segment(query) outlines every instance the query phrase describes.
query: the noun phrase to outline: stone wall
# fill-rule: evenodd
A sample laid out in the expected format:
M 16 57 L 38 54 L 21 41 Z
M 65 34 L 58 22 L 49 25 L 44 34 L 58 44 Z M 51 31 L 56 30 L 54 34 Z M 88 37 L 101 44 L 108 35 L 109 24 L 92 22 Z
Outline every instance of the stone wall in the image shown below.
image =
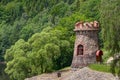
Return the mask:
M 95 63 L 96 61 L 96 52 L 99 48 L 98 43 L 98 34 L 97 36 L 98 32 L 97 30 L 84 30 L 82 31 L 76 31 L 76 37 L 74 49 L 74 52 L 72 64 L 71 66 L 74 67 L 81 67 L 86 66 L 91 63 Z M 77 49 L 78 45 L 83 45 L 83 55 L 77 55 Z

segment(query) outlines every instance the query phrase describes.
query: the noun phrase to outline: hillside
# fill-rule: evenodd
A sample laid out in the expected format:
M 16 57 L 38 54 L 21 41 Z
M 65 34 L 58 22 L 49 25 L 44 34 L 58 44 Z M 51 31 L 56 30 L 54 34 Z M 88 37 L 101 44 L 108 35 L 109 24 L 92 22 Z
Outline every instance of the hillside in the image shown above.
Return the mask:
M 105 56 L 105 58 L 109 58 L 108 57 L 120 52 L 120 19 L 120 4 L 119 6 L 120 0 L 0 0 L 0 62 L 6 62 L 6 66 L 4 70 L 2 67 L 2 73 L 7 73 L 11 80 L 23 80 L 27 77 L 30 77 L 38 75 L 49 72 L 55 71 L 67 66 L 70 66 L 72 61 L 75 37 L 75 34 L 73 30 L 76 22 L 81 21 L 85 22 L 98 21 L 100 24 L 100 30 L 98 34 L 99 36 L 99 44 L 100 48 L 110 54 Z M 112 70 L 113 74 L 117 63 L 118 64 L 120 60 L 118 60 L 113 63 Z M 0 74 L 2 80 L 6 78 L 4 74 Z
M 61 77 L 58 78 L 57 76 L 57 72 L 50 73 L 46 74 L 44 74 L 30 78 L 24 79 L 27 80 L 118 80 L 117 77 L 115 77 L 111 74 L 110 73 L 100 72 L 92 70 L 89 68 L 87 67 L 85 67 L 81 69 L 72 70 L 62 71 L 61 73 Z

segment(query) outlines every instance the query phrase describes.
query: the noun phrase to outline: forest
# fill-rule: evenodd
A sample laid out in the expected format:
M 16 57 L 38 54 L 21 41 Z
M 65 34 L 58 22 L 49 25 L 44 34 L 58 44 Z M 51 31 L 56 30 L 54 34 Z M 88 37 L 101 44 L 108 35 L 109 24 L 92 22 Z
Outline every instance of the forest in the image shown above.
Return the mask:
M 71 63 L 73 55 L 74 43 L 75 39 L 74 26 L 77 21 L 92 21 L 97 20 L 100 24 L 99 38 L 100 48 L 105 50 L 109 52 L 111 57 L 112 55 L 120 53 L 120 0 L 0 0 L 0 62 L 5 62 L 6 66 L 5 69 L 5 73 L 9 76 L 11 80 L 24 80 L 25 78 L 41 74 L 45 72 L 51 72 L 71 65 Z M 120 69 L 119 72 L 120 74 Z

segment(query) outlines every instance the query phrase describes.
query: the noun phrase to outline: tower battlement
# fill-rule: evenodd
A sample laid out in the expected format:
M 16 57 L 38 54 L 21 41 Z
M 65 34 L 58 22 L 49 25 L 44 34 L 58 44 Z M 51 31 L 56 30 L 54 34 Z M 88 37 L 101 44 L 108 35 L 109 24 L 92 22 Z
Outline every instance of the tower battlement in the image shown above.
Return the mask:
M 81 22 L 77 22 L 75 25 L 75 27 L 74 31 L 89 30 L 99 30 L 99 25 L 98 21 L 89 22 L 85 22 L 79 21 Z

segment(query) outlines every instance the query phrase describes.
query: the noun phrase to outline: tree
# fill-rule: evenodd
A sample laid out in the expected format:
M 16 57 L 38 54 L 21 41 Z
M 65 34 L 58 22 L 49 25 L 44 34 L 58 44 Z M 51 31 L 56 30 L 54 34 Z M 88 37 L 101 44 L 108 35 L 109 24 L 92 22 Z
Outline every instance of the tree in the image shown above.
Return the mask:
M 120 52 L 119 54 L 115 54 L 114 57 L 113 62 L 111 64 L 111 71 L 114 75 L 115 77 L 116 75 L 116 73 L 120 80 Z
M 101 0 L 101 5 L 100 12 L 101 16 L 100 14 L 101 29 L 101 33 L 104 44 L 103 42 L 104 46 L 104 48 L 110 52 L 111 54 L 112 55 L 113 55 L 120 52 L 120 23 L 119 25 L 120 21 L 120 14 L 119 16 L 120 12 L 120 4 L 119 6 L 120 0 Z M 114 61 L 115 63 L 113 64 L 117 63 L 115 62 L 119 62 L 119 59 L 118 59 Z M 112 68 L 116 69 L 114 67 Z M 114 66 L 116 65 L 114 65 L 112 65 Z
M 99 11 L 100 1 L 102 0 L 87 0 L 89 1 L 85 0 L 81 0 L 81 2 L 80 6 L 81 4 L 80 8 L 80 12 L 86 16 L 87 18 L 91 18 L 91 20 L 99 20 L 100 14 L 99 16 Z
M 30 54 L 31 48 L 29 44 L 30 43 L 25 42 L 24 40 L 20 39 L 20 40 L 16 42 L 14 46 L 10 46 L 12 47 L 9 49 L 8 48 L 5 55 L 5 59 L 7 63 L 7 68 L 6 66 L 5 72 L 8 73 L 8 74 L 12 80 L 17 79 L 18 80 L 22 80 L 27 76 L 29 76 L 29 70 L 30 72 L 29 67 L 29 62 L 27 61 L 30 61 L 26 59 L 28 59 L 27 55 L 28 55 L 29 52 Z
M 70 46 L 68 45 L 70 44 L 69 41 L 65 40 L 62 38 L 64 35 L 60 30 L 54 29 L 50 27 L 48 27 L 44 29 L 43 30 L 41 33 L 37 33 L 35 34 L 26 42 L 22 39 L 18 40 L 15 44 L 16 45 L 11 46 L 9 50 L 8 48 L 5 55 L 5 59 L 7 63 L 7 66 L 5 70 L 8 75 L 9 75 L 11 79 L 23 80 L 24 78 L 40 74 L 44 72 L 46 72 L 53 71 L 51 70 L 62 68 L 58 66 L 63 66 L 63 63 L 65 66 L 66 61 L 69 61 L 69 57 L 67 56 L 69 52 L 69 50 L 68 52 Z M 57 62 L 60 63 L 62 64 L 57 64 Z M 64 63 L 63 61 L 64 59 Z M 59 60 L 60 59 L 62 60 Z
M 0 53 L 2 57 L 6 51 L 5 58 L 7 65 L 6 71 L 11 77 L 11 79 L 16 79 L 21 76 L 21 79 L 39 74 L 57 69 L 59 69 L 70 65 L 71 63 L 74 46 L 74 42 L 75 36 L 73 31 L 74 27 L 74 24 L 78 21 L 88 21 L 92 20 L 97 19 L 99 18 L 98 5 L 100 1 L 101 0 L 1 0 L 0 3 Z M 28 48 L 27 51 L 24 51 L 24 48 L 20 48 L 26 46 L 23 44 L 27 44 Z M 18 72 L 22 72 L 19 75 Z M 23 60 L 25 62 L 22 62 L 22 58 Z M 3 59 L 0 56 L 1 60 Z M 50 26 L 52 27 L 47 27 Z

